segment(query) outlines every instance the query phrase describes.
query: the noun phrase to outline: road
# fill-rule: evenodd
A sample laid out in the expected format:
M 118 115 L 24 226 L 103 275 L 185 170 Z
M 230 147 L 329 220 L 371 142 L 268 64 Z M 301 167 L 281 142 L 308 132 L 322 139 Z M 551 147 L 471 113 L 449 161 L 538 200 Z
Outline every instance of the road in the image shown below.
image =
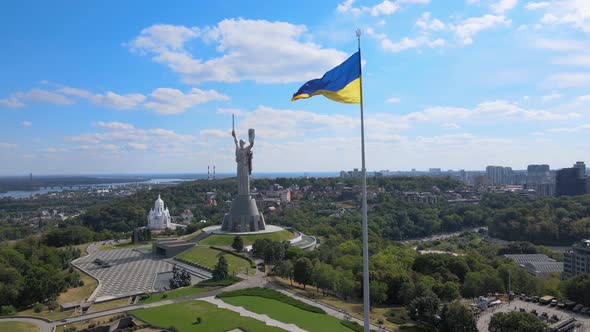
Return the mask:
M 480 230 L 487 230 L 487 227 L 475 227 L 477 228 L 473 228 L 461 230 L 456 232 L 437 234 L 425 237 L 410 239 L 400 241 L 400 243 L 407 244 L 409 244 L 415 242 L 428 242 L 432 241 L 445 239 L 457 236 L 465 232 L 477 232 Z

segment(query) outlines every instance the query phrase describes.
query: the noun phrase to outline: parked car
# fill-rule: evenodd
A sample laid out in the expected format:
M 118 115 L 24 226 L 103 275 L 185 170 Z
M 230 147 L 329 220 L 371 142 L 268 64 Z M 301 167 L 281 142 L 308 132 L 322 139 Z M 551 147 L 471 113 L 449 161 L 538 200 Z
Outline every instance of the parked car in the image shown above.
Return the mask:
M 557 307 L 562 309 L 566 307 L 566 304 L 563 302 L 558 302 Z
M 580 311 L 581 314 L 587 314 L 590 309 L 590 308 L 586 307 L 583 307 Z
M 550 306 L 554 306 L 553 307 L 557 305 L 557 301 L 558 300 L 554 299 L 549 303 Z
M 574 312 L 579 312 L 583 307 L 583 305 L 582 304 L 578 304 L 571 310 Z

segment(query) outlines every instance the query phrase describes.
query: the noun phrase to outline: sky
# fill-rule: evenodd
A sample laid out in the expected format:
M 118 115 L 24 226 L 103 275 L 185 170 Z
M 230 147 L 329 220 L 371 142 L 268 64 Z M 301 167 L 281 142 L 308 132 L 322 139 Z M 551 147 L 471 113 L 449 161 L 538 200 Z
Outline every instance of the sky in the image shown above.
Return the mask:
M 256 130 L 253 166 L 255 172 L 304 172 L 349 170 L 360 166 L 360 105 L 339 104 L 321 96 L 291 102 L 292 95 L 304 82 L 319 77 L 357 51 L 356 29 L 361 29 L 367 170 L 484 169 L 486 165 L 501 165 L 523 170 L 528 164 L 546 163 L 555 169 L 569 166 L 579 160 L 588 160 L 590 124 L 590 0 L 523 1 L 519 0 L 444 0 L 244 1 L 8 1 L 0 12 L 0 175 L 43 174 L 204 173 L 209 165 L 215 165 L 218 172 L 235 172 L 232 113 L 238 138 L 247 138 L 248 127 Z

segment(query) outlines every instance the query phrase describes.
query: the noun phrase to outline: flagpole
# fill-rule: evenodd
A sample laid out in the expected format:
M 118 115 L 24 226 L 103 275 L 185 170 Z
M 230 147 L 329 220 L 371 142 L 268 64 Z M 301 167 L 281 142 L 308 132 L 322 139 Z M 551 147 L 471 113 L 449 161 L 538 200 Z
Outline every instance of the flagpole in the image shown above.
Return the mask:
M 364 313 L 363 317 L 364 321 L 364 332 L 370 332 L 370 300 L 369 273 L 368 238 L 367 201 L 366 178 L 365 148 L 364 129 L 364 116 L 363 103 L 362 80 L 362 67 L 360 42 L 361 30 L 357 28 L 356 33 L 358 43 L 359 61 L 359 69 L 360 73 L 359 77 L 360 89 L 360 105 L 361 127 L 361 143 L 362 165 L 362 210 L 363 218 L 362 222 L 363 248 L 363 305 Z

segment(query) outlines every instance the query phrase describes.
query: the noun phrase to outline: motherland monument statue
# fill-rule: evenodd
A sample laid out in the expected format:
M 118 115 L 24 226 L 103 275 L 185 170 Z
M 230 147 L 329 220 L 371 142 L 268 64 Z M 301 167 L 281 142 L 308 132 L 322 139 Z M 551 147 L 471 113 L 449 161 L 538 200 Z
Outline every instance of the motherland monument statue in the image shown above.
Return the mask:
M 250 177 L 252 170 L 253 149 L 255 134 L 255 129 L 249 129 L 248 132 L 249 145 L 247 147 L 245 141 L 236 139 L 233 114 L 232 117 L 232 135 L 234 139 L 237 170 L 238 196 L 232 202 L 231 208 L 229 213 L 225 214 L 221 230 L 227 232 L 254 232 L 266 229 L 263 215 L 257 210 L 256 201 L 250 196 Z

